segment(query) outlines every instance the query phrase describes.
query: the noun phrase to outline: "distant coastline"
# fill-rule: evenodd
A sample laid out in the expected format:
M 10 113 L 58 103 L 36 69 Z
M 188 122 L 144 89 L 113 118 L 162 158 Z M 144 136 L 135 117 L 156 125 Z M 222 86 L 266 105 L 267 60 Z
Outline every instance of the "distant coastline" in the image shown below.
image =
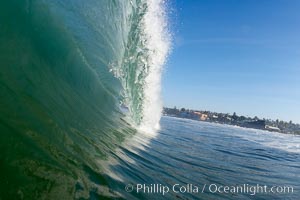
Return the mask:
M 200 121 L 214 122 L 215 123 L 232 125 L 241 127 L 258 129 L 289 134 L 295 134 L 300 135 L 300 124 L 296 124 L 291 121 L 287 122 L 278 119 L 276 120 L 254 117 L 254 118 L 236 115 L 235 111 L 233 114 L 225 113 L 221 113 L 208 111 L 204 111 L 188 109 L 183 108 L 179 109 L 175 107 L 171 108 L 163 107 L 163 114 L 169 116 L 184 118 Z

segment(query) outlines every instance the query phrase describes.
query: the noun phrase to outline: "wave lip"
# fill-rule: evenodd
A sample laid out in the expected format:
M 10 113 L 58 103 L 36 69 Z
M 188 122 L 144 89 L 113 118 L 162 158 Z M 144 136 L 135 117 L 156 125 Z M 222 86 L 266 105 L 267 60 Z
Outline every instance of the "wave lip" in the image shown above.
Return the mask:
M 162 103 L 160 95 L 161 93 L 161 80 L 162 70 L 169 52 L 170 46 L 170 35 L 168 29 L 167 23 L 167 19 L 165 9 L 164 1 L 160 0 L 148 0 L 148 11 L 145 16 L 143 20 L 145 30 L 144 33 L 147 40 L 146 45 L 150 51 L 149 52 L 148 65 L 149 63 L 149 72 L 145 80 L 144 96 L 143 109 L 143 119 L 140 128 L 145 131 L 153 132 L 157 129 L 159 129 L 159 121 L 161 117 L 162 107 Z
M 123 56 L 122 61 L 118 61 L 111 66 L 111 70 L 116 77 L 120 79 L 123 87 L 123 99 L 121 104 L 125 104 L 129 109 L 133 124 L 140 130 L 150 133 L 154 133 L 159 127 L 159 122 L 162 110 L 162 103 L 160 95 L 161 91 L 161 77 L 164 64 L 169 53 L 171 39 L 168 27 L 165 1 L 161 0 L 146 0 L 139 2 L 131 2 L 131 11 L 129 15 L 127 23 L 129 28 L 127 33 L 127 37 L 124 41 L 126 47 Z

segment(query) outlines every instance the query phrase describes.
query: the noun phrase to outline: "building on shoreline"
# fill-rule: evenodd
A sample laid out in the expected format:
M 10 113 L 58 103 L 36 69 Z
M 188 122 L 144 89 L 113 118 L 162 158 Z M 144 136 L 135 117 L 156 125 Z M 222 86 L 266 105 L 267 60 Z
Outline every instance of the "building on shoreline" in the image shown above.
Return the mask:
M 234 112 L 232 115 L 227 113 L 220 113 L 208 111 L 203 111 L 186 109 L 184 108 L 178 109 L 176 107 L 172 108 L 163 108 L 163 114 L 165 115 L 177 117 L 181 118 L 185 118 L 194 120 L 211 122 L 216 123 L 232 125 L 248 128 L 252 128 L 257 129 L 277 132 L 295 134 L 300 134 L 300 125 L 292 123 L 292 121 L 288 122 L 281 121 L 277 120 L 265 119 L 259 119 L 258 117 L 250 118 L 252 117 L 239 116 Z

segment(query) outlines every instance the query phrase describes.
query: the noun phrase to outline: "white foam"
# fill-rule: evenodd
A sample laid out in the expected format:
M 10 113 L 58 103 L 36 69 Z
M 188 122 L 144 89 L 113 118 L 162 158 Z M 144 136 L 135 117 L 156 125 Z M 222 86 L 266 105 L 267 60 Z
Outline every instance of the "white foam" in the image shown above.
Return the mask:
M 249 141 L 252 141 L 262 145 L 268 147 L 294 153 L 300 153 L 300 137 L 299 135 L 287 134 L 282 133 L 265 131 L 265 130 L 252 129 L 241 127 L 228 125 L 218 124 L 213 124 L 213 126 L 215 126 L 226 127 L 230 135 L 234 135 L 233 134 Z M 235 131 L 229 131 L 231 130 L 237 130 Z
M 161 78 L 163 67 L 166 61 L 170 48 L 170 36 L 167 24 L 167 17 L 165 9 L 166 9 L 165 1 L 161 0 L 147 0 L 147 5 L 148 9 L 146 13 L 143 18 L 144 34 L 146 45 L 149 50 L 149 56 L 147 62 L 149 67 L 149 71 L 147 76 L 145 80 L 144 91 L 143 114 L 143 118 L 139 128 L 144 132 L 150 133 L 154 134 L 159 128 L 159 123 L 161 116 L 162 111 L 161 90 Z

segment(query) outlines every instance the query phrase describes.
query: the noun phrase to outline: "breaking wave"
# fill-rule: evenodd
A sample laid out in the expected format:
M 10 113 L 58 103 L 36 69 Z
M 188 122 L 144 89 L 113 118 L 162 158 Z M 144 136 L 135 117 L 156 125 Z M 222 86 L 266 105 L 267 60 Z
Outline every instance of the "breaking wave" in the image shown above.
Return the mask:
M 162 105 L 160 97 L 162 69 L 168 55 L 170 44 L 165 1 L 159 0 L 101 1 L 95 0 L 85 1 L 77 0 L 71 1 L 51 0 L 3 0 L 0 7 L 0 114 L 0 160 L 1 166 L 0 196 L 4 199 L 55 199 L 71 199 L 108 197 L 115 198 L 119 196 L 109 190 L 107 179 L 101 163 L 128 137 L 141 132 L 152 136 L 159 127 Z

